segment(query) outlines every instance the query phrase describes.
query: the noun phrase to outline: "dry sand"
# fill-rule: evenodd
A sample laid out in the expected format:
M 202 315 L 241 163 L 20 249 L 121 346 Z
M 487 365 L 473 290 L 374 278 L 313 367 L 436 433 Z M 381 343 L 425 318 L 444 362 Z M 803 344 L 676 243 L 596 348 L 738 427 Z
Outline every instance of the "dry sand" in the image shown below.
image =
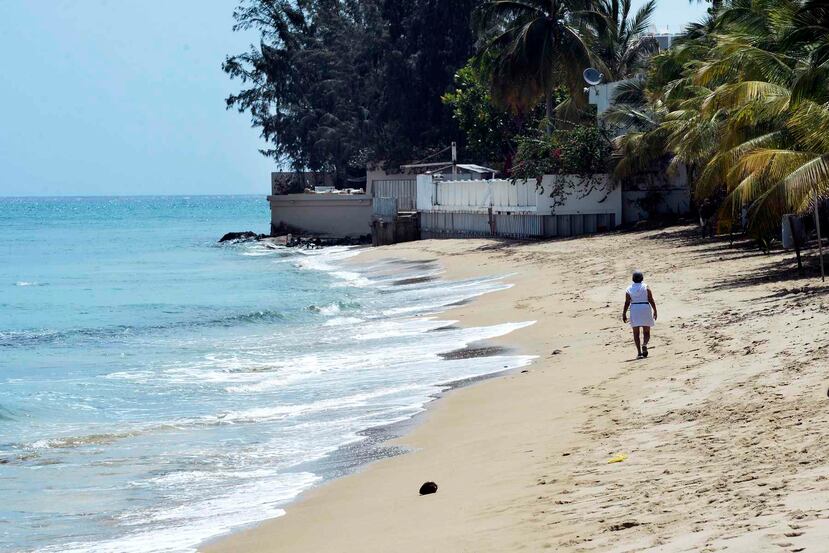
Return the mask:
M 789 269 L 791 254 L 762 255 L 749 247 L 729 249 L 727 241 L 702 242 L 689 227 L 539 243 L 510 244 L 483 240 L 425 241 L 375 249 L 358 258 L 437 259 L 446 269 L 446 278 L 511 273 L 512 289 L 485 296 L 446 315 L 468 326 L 535 319 L 537 323 L 500 340 L 539 357 L 526 373 L 516 372 L 452 392 L 434 404 L 422 423 L 397 443 L 413 448 L 414 452 L 377 462 L 364 470 L 310 491 L 283 516 L 204 547 L 203 552 L 365 552 L 660 551 L 829 551 L 829 501 L 828 288 L 815 279 L 796 280 Z M 660 308 L 649 360 L 636 361 L 628 330 L 619 320 L 624 290 L 632 268 L 643 268 Z M 421 497 L 416 492 L 426 479 L 438 482 L 438 494 Z M 626 461 L 608 464 L 609 457 L 625 453 Z

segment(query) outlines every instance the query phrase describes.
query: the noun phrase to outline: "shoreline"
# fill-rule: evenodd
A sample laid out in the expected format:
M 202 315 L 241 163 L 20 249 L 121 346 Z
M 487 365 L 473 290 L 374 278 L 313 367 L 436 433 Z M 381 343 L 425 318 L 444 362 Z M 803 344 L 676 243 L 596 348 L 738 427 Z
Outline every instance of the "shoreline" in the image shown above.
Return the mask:
M 281 520 L 288 514 L 288 510 L 300 505 L 335 482 L 359 475 L 378 463 L 411 454 L 415 449 L 406 444 L 406 438 L 420 426 L 426 424 L 435 405 L 466 388 L 521 372 L 533 364 L 534 360 L 527 365 L 508 367 L 488 374 L 454 379 L 441 384 L 446 388 L 437 393 L 423 406 L 423 410 L 404 420 L 365 429 L 358 434 L 366 440 L 342 446 L 322 460 L 308 463 L 316 469 L 330 465 L 337 468 L 323 468 L 320 472 L 320 481 L 279 507 L 286 514 L 240 527 L 228 533 L 207 540 L 196 546 L 199 552 L 222 548 L 227 544 L 229 551 L 236 551 L 235 538 L 258 529 L 264 525 Z M 523 329 L 520 328 L 505 335 L 473 342 L 464 347 L 439 354 L 440 360 L 451 360 L 501 356 L 516 356 L 529 355 L 511 342 L 508 337 Z M 408 255 L 398 257 L 394 255 L 386 256 L 386 247 L 362 248 L 357 255 L 345 259 L 345 267 L 364 267 L 374 261 L 410 262 L 418 264 L 428 264 L 436 260 L 428 256 Z M 503 290 L 499 290 L 448 305 L 436 315 L 436 320 L 445 320 L 447 326 L 432 330 L 437 332 L 447 328 L 460 328 L 467 327 L 459 319 L 464 308 Z M 446 267 L 441 267 L 440 275 L 407 280 L 401 284 L 413 284 L 423 281 L 452 281 L 466 277 L 487 277 L 498 278 L 511 286 L 508 275 L 503 276 L 482 274 L 450 274 Z M 306 465 L 299 465 L 298 470 Z
M 353 474 L 314 488 L 289 505 L 286 515 L 202 545 L 202 552 L 350 551 L 511 551 L 515 550 L 614 551 L 762 550 L 784 543 L 817 549 L 829 532 L 829 470 L 819 453 L 826 444 L 817 429 L 827 422 L 821 365 L 829 364 L 829 337 L 818 330 L 829 321 L 825 286 L 812 280 L 770 278 L 790 256 L 780 252 L 765 257 L 749 248 L 727 248 L 722 241 L 700 241 L 689 227 L 590 236 L 579 240 L 513 244 L 484 240 L 424 241 L 377 248 L 355 258 L 358 263 L 383 257 L 438 258 L 449 279 L 513 272 L 506 281 L 515 285 L 447 311 L 463 327 L 533 319 L 538 323 L 490 341 L 538 356 L 525 373 L 515 371 L 440 395 L 407 434 L 386 444 L 409 447 L 409 453 L 373 462 Z M 635 362 L 628 329 L 620 322 L 621 294 L 632 268 L 643 267 L 655 291 L 660 313 L 648 361 Z M 438 482 L 438 494 L 420 497 L 416 489 L 426 480 Z M 626 259 L 619 256 L 633 242 L 641 249 Z M 608 464 L 608 459 L 624 453 L 625 462 Z M 769 454 L 780 467 L 769 466 Z
M 306 466 L 319 471 L 321 480 L 304 491 L 279 508 L 286 510 L 293 505 L 303 501 L 306 495 L 339 479 L 358 474 L 376 462 L 410 453 L 412 450 L 403 443 L 397 444 L 396 440 L 405 442 L 405 437 L 428 418 L 430 410 L 434 404 L 455 392 L 491 379 L 496 379 L 525 369 L 522 367 L 513 367 L 487 374 L 458 379 L 440 384 L 446 388 L 435 394 L 424 406 L 423 410 L 404 420 L 368 428 L 357 433 L 365 440 L 342 446 L 323 459 L 296 466 L 296 470 L 304 470 Z M 198 546 L 199 550 L 241 532 L 253 529 L 262 524 L 282 516 L 241 527 L 227 534 L 205 541 Z M 491 348 L 500 350 L 495 356 L 518 352 L 504 346 L 483 346 L 487 349 Z M 487 344 L 492 340 L 485 340 L 477 344 Z M 454 351 L 464 351 L 472 348 L 468 347 Z M 441 359 L 448 359 L 443 356 L 449 354 L 440 354 Z M 477 355 L 474 357 L 483 357 L 487 355 Z
M 384 463 L 411 456 L 421 449 L 413 439 L 421 429 L 431 424 L 436 410 L 466 391 L 514 377 L 532 370 L 542 353 L 528 350 L 530 341 L 523 342 L 516 337 L 530 326 L 495 338 L 487 339 L 484 347 L 514 354 L 536 356 L 526 367 L 511 368 L 481 376 L 456 380 L 446 383 L 447 388 L 426 405 L 424 410 L 407 420 L 364 431 L 370 433 L 386 434 L 387 440 L 375 443 L 374 448 L 398 450 L 394 455 L 378 457 L 356 465 L 349 472 L 331 479 L 327 478 L 320 483 L 304 491 L 283 507 L 287 514 L 245 527 L 201 544 L 197 550 L 205 552 L 232 551 L 259 551 L 256 544 L 249 543 L 246 538 L 253 537 L 270 526 L 279 524 L 299 508 L 303 508 L 310 502 L 315 502 L 331 488 L 341 482 L 360 477 Z M 494 310 L 482 320 L 480 310 L 486 311 L 491 298 L 515 288 L 518 275 L 510 271 L 479 271 L 448 262 L 440 255 L 437 259 L 442 270 L 441 275 L 435 278 L 450 281 L 466 278 L 480 278 L 504 274 L 503 282 L 510 285 L 510 289 L 497 291 L 449 306 L 438 317 L 452 319 L 457 327 L 484 326 L 521 321 L 496 314 L 499 310 Z M 437 260 L 429 251 L 412 246 L 418 242 L 367 249 L 346 261 L 348 265 L 364 266 L 376 261 L 390 260 L 428 263 Z M 484 240 L 463 240 L 459 242 L 465 246 L 485 246 L 491 242 Z M 463 349 L 475 349 L 476 343 Z M 459 349 L 440 356 L 452 355 Z M 530 318 L 520 314 L 520 320 Z M 266 545 L 261 551 L 271 550 Z

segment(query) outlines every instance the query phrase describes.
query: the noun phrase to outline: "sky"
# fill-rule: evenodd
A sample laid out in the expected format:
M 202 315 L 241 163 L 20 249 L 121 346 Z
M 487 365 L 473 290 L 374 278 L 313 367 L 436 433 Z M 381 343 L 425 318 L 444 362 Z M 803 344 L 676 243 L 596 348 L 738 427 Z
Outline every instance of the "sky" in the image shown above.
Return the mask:
M 687 23 L 700 20 L 706 15 L 706 11 L 710 4 L 703 2 L 684 0 L 657 0 L 657 9 L 652 21 L 659 31 L 668 31 L 674 33 L 679 32 L 684 28 Z M 633 0 L 632 4 L 634 11 L 646 3 L 647 0 Z
M 242 86 L 220 70 L 226 55 L 241 52 L 258 39 L 255 35 L 232 32 L 232 12 L 238 0 L 0 0 L 0 50 L 5 53 L 0 82 L 0 196 L 190 194 L 267 194 L 270 171 L 279 169 L 257 151 L 264 146 L 258 130 L 250 127 L 248 115 L 225 109 L 224 99 Z M 699 19 L 705 13 L 705 4 L 690 4 L 685 0 L 661 0 L 653 23 L 660 29 L 679 30 L 686 22 Z M 633 0 L 637 7 L 646 0 Z

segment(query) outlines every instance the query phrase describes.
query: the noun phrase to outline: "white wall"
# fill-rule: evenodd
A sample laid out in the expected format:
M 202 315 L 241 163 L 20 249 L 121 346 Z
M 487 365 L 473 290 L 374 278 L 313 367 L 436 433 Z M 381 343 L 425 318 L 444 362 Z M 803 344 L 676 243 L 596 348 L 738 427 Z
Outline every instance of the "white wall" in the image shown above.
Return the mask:
M 371 198 L 367 195 L 323 194 L 288 194 L 290 195 L 269 196 L 272 225 L 277 226 L 283 223 L 310 233 L 338 237 L 356 237 L 365 235 L 370 233 L 372 210 Z
M 549 195 L 550 190 L 556 185 L 556 181 L 565 180 L 570 192 L 565 198 L 563 204 L 550 207 L 551 213 L 557 215 L 614 213 L 617 226 L 622 220 L 622 191 L 620 186 L 611 182 L 610 175 L 604 174 L 592 176 L 589 180 L 576 175 L 546 175 L 541 182 L 545 189 L 545 196 Z M 551 203 L 552 199 L 547 197 L 547 204 Z
M 542 180 L 542 189 L 537 188 L 535 180 L 513 182 L 502 179 L 480 181 L 433 181 L 430 175 L 419 175 L 417 182 L 418 189 L 417 200 L 418 211 L 444 211 L 487 212 L 491 207 L 495 213 L 534 213 L 540 215 L 593 214 L 614 213 L 618 225 L 622 220 L 622 198 L 620 186 L 609 187 L 609 175 L 594 175 L 591 188 L 585 185 L 585 180 L 573 175 L 545 175 Z M 554 206 L 550 193 L 561 180 L 573 188 L 562 205 Z
M 616 93 L 616 89 L 622 81 L 616 81 L 592 86 L 589 87 L 588 103 L 598 106 L 597 107 L 597 115 L 601 116 L 612 104 L 613 97 Z

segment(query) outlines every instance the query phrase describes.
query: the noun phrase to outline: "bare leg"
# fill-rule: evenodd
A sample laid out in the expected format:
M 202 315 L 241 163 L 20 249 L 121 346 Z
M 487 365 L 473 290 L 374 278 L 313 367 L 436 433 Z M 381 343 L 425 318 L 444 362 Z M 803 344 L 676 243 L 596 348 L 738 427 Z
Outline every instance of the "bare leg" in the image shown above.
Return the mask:
M 647 358 L 649 353 L 647 345 L 648 345 L 650 337 L 650 327 L 644 326 L 643 329 L 644 338 L 641 350 L 643 356 Z
M 640 333 L 640 327 L 634 327 L 633 330 L 634 341 L 637 349 L 638 354 L 641 355 Z

